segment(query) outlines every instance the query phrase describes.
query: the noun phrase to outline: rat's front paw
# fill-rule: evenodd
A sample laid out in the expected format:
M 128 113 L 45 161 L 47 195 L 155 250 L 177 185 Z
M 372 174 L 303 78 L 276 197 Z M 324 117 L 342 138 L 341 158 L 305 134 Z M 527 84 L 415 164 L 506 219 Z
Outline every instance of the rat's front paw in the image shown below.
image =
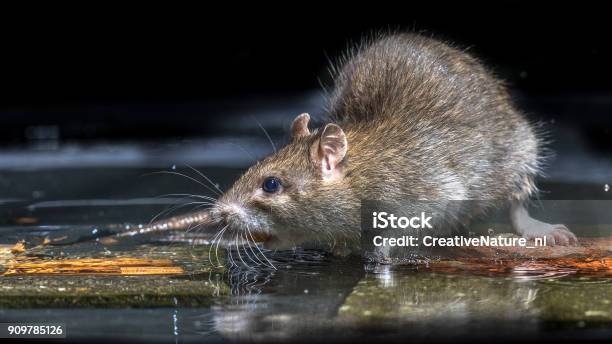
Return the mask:
M 524 228 L 522 236 L 528 239 L 533 239 L 537 237 L 546 237 L 546 243 L 550 246 L 561 245 L 566 246 L 573 245 L 577 245 L 578 241 L 577 237 L 564 225 L 560 224 L 549 224 L 537 221 L 538 222 L 531 225 L 530 228 Z

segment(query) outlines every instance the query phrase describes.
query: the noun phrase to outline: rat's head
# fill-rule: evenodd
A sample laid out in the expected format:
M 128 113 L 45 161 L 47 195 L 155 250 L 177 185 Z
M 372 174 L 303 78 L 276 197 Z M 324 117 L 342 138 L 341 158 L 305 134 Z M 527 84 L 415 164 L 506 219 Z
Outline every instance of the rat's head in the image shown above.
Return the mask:
M 330 202 L 341 195 L 338 191 L 344 181 L 347 147 L 346 133 L 336 124 L 328 124 L 322 129 L 311 133 L 308 128 L 309 114 L 302 114 L 294 119 L 291 129 L 292 140 L 287 146 L 253 166 L 221 197 L 211 211 L 212 218 L 223 227 L 259 241 L 267 241 L 271 246 L 282 247 L 294 245 L 314 237 L 318 226 L 329 226 L 333 217 L 327 214 Z

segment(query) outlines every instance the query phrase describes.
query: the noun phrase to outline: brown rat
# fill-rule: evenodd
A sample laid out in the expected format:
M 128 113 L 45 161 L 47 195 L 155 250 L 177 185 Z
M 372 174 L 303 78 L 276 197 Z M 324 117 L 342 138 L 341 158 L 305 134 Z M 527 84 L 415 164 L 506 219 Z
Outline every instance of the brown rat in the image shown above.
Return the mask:
M 216 203 L 206 215 L 207 220 L 230 232 L 268 237 L 267 244 L 272 247 L 290 247 L 313 241 L 357 251 L 360 244 L 360 206 L 362 200 L 378 200 L 389 202 L 404 200 L 491 200 L 490 206 L 499 206 L 501 201 L 510 205 L 511 221 L 516 232 L 528 238 L 546 235 L 550 244 L 576 244 L 576 237 L 562 225 L 550 225 L 530 218 L 523 205 L 536 191 L 534 179 L 541 171 L 544 147 L 535 129 L 513 104 L 504 85 L 475 58 L 440 41 L 413 34 L 398 34 L 380 38 L 351 54 L 335 73 L 335 86 L 329 98 L 328 123 L 317 129 L 309 130 L 309 115 L 303 114 L 294 119 L 291 129 L 292 139 L 285 147 L 251 167 Z

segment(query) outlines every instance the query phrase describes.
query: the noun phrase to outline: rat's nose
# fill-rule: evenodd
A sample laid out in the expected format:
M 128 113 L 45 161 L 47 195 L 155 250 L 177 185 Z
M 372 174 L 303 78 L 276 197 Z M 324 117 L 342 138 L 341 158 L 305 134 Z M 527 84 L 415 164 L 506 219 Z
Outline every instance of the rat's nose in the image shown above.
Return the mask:
M 220 221 L 220 225 L 224 227 L 228 225 L 229 225 L 233 216 L 230 212 L 226 210 L 223 210 L 219 212 Z
M 233 203 L 223 204 L 217 208 L 217 212 L 220 222 L 222 226 L 228 225 L 230 222 L 244 218 L 247 215 L 243 208 L 239 204 Z

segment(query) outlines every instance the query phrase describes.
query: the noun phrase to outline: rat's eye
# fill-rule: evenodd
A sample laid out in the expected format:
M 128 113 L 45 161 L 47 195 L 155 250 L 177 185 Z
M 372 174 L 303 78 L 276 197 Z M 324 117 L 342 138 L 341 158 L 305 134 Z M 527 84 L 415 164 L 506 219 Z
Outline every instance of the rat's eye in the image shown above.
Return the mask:
M 264 181 L 262 185 L 262 188 L 265 192 L 270 193 L 274 193 L 279 191 L 280 187 L 281 184 L 279 179 L 275 177 L 267 177 Z

